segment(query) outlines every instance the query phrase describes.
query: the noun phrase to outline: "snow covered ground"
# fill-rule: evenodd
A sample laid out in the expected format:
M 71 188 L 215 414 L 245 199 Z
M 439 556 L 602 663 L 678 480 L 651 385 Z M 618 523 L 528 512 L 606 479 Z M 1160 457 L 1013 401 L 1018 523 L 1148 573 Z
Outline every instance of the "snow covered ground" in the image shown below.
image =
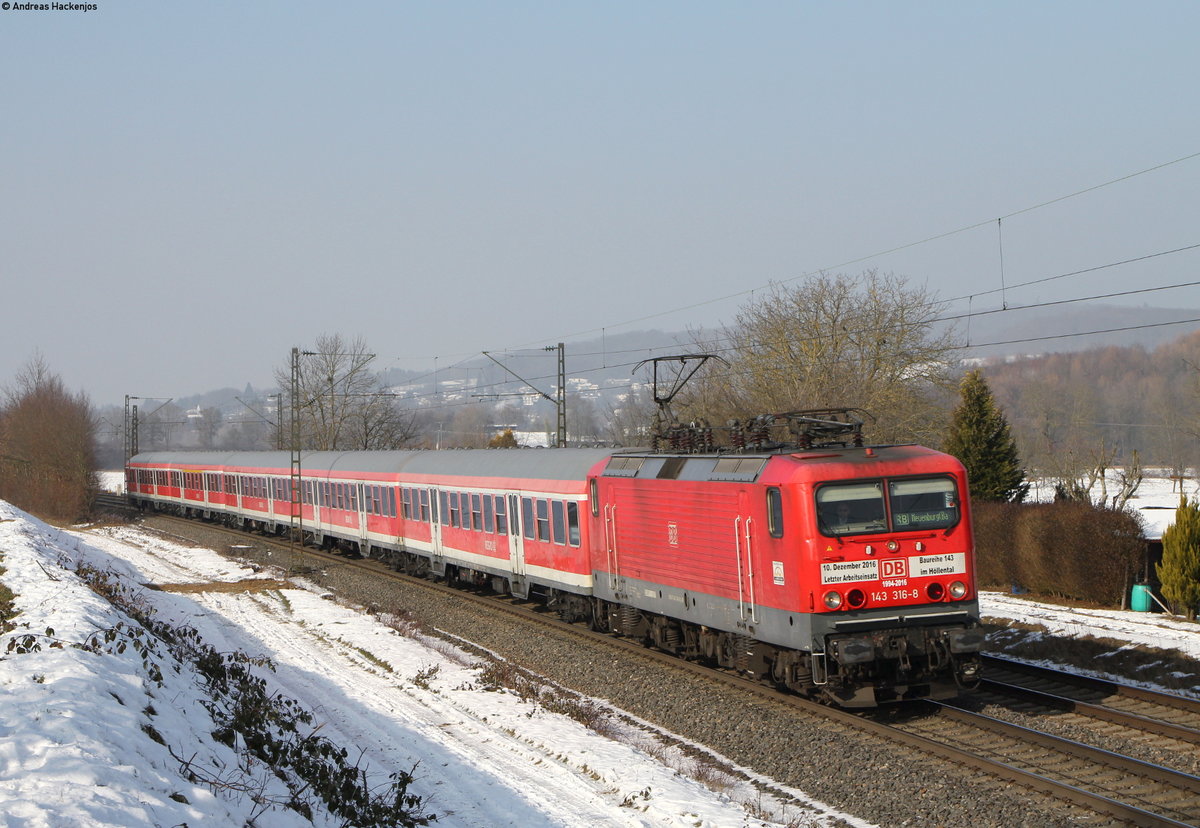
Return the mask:
M 509 693 L 482 691 L 475 659 L 437 639 L 401 634 L 377 619 L 298 588 L 224 592 L 215 588 L 187 591 L 144 591 L 157 619 L 192 626 L 216 649 L 271 657 L 277 669 L 269 678 L 273 690 L 313 710 L 322 735 L 352 750 L 382 783 L 390 772 L 417 769 L 410 793 L 421 795 L 440 826 L 689 826 L 827 825 L 835 816 L 855 825 L 867 824 L 814 802 L 808 807 L 775 802 L 744 781 L 705 771 L 647 730 L 613 718 L 618 734 L 612 739 Z M 308 825 L 295 813 L 277 807 L 266 812 L 232 789 L 238 785 L 282 796 L 278 782 L 211 737 L 213 725 L 197 675 L 188 665 L 162 662 L 163 686 L 147 679 L 141 656 L 131 647 L 120 653 L 100 654 L 51 642 L 76 643 L 125 619 L 73 573 L 79 562 L 116 572 L 129 584 L 210 584 L 262 577 L 209 551 L 182 546 L 130 527 L 63 533 L 0 501 L 0 579 L 16 594 L 17 626 L 0 641 L 0 823 L 25 826 L 242 825 L 253 816 L 260 827 Z M 40 635 L 40 649 L 26 653 L 6 652 L 9 643 L 31 633 Z M 184 759 L 220 785 L 188 780 L 180 767 Z M 326 814 L 316 824 L 338 824 Z
M 1000 593 L 982 593 L 981 598 L 981 613 L 985 618 L 1008 619 L 1042 626 L 1057 636 L 1109 638 L 1133 644 L 1162 649 L 1177 649 L 1190 658 L 1200 660 L 1200 625 L 1162 613 L 1067 607 Z

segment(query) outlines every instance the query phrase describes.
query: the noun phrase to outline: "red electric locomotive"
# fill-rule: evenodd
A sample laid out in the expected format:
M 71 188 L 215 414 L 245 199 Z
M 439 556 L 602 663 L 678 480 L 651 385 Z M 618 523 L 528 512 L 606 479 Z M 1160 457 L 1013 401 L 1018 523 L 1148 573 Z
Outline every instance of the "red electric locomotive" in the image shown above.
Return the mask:
M 706 660 L 847 706 L 867 706 L 897 699 L 952 696 L 978 676 L 980 635 L 966 481 L 961 463 L 948 455 L 918 446 L 859 447 L 857 438 L 817 448 L 803 436 L 798 447 L 754 442 L 734 452 L 702 451 L 615 452 L 596 449 L 356 452 L 303 453 L 296 478 L 288 452 L 163 452 L 136 455 L 127 466 L 128 491 L 141 504 L 278 532 L 301 525 L 307 541 L 342 544 L 392 562 L 409 572 L 475 583 L 544 600 L 566 619 L 641 639 L 684 657 Z M 800 417 L 826 427 L 828 418 Z

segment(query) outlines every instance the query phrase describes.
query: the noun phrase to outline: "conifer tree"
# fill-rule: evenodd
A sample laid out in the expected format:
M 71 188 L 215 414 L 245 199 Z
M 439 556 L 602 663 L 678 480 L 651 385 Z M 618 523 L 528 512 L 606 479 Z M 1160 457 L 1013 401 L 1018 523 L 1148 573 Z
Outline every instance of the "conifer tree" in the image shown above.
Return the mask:
M 1174 523 L 1165 530 L 1162 536 L 1163 552 L 1162 561 L 1155 567 L 1162 586 L 1162 594 L 1190 620 L 1195 620 L 1200 599 L 1200 505 L 1181 496 L 1180 504 L 1176 511 Z
M 1010 502 L 1023 502 L 1029 488 L 1008 423 L 980 372 L 976 370 L 965 375 L 960 386 L 961 402 L 954 412 L 944 450 L 959 459 L 967 469 L 971 498 L 980 500 Z

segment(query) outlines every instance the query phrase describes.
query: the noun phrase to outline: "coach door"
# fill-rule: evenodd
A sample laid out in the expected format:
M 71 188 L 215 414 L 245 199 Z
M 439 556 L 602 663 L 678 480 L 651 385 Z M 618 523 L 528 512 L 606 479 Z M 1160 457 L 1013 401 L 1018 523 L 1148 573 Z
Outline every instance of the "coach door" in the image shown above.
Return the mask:
M 528 516 L 523 515 L 521 511 L 521 498 L 516 494 L 509 493 L 507 497 L 508 525 L 508 536 L 510 559 L 510 565 L 514 580 L 518 579 L 523 580 L 526 575 L 525 551 L 523 542 L 524 538 L 522 526 L 523 520 L 529 520 Z
M 369 556 L 368 524 L 369 500 L 368 490 L 366 484 L 357 483 L 358 496 L 357 503 L 357 513 L 359 545 L 360 553 L 364 556 Z
M 442 530 L 439 491 L 431 487 L 428 491 L 430 507 L 430 552 L 434 570 L 439 573 L 444 572 Z
M 754 568 L 754 543 L 756 527 L 753 519 L 748 515 L 747 496 L 743 491 L 738 498 L 738 513 L 733 522 L 733 546 L 737 561 L 738 588 L 739 594 L 739 613 L 742 620 L 757 624 L 756 609 L 756 574 Z

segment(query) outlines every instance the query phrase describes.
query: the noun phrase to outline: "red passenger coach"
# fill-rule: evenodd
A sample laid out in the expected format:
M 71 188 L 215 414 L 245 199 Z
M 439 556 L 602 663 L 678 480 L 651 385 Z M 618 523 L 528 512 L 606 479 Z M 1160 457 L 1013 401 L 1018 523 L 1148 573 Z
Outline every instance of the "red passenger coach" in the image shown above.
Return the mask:
M 735 451 L 620 451 L 589 449 L 303 453 L 297 475 L 287 452 L 139 453 L 128 464 L 129 493 L 140 505 L 272 532 L 302 527 L 307 542 L 356 550 L 413 573 L 543 600 L 566 620 L 637 638 L 683 657 L 704 660 L 849 707 L 902 699 L 953 696 L 978 678 L 980 635 L 966 479 L 961 463 L 948 455 L 918 446 L 861 447 L 856 434 L 844 444 L 744 444 Z

